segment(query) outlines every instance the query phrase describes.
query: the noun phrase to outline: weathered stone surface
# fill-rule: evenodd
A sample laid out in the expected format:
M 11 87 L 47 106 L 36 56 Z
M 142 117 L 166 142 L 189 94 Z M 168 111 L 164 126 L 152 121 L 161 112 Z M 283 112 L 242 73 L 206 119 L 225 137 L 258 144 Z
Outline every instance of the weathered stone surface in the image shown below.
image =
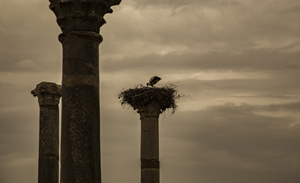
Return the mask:
M 72 31 L 90 31 L 98 33 L 100 28 L 105 22 L 103 16 L 107 13 L 112 13 L 111 6 L 120 4 L 121 0 L 50 0 L 50 9 L 53 11 L 57 18 L 57 22 L 63 32 L 66 33 Z
M 59 180 L 58 179 L 59 175 L 58 177 L 59 168 L 58 161 L 55 157 L 54 159 L 48 158 L 41 158 L 40 156 L 39 160 L 38 175 L 38 183 L 58 183 Z M 43 166 L 40 166 L 41 165 Z
M 36 97 L 36 96 L 38 97 L 38 101 L 40 106 L 47 105 L 58 105 L 59 103 L 60 98 L 62 95 L 62 90 L 61 85 L 58 85 L 54 83 L 48 82 L 41 82 L 41 83 L 37 85 L 35 89 L 31 91 L 32 95 Z
M 59 110 L 58 106 L 61 95 L 61 86 L 54 83 L 42 82 L 33 90 L 31 92 L 33 95 L 38 97 L 40 108 L 40 119 L 39 144 L 39 154 L 38 177 L 38 183 L 58 183 L 59 171 Z
M 54 106 L 53 105 L 49 106 L 40 106 L 40 122 L 39 145 L 39 155 L 38 178 L 38 183 L 58 183 L 59 167 L 59 116 L 58 105 Z
M 82 84 L 83 85 L 88 85 L 99 86 L 99 45 L 103 39 L 99 34 L 92 32 L 73 31 L 68 34 L 62 34 L 58 37 L 61 42 L 63 47 L 63 85 L 73 86 Z
M 141 172 L 141 183 L 159 183 L 160 181 L 160 174 L 159 169 L 153 168 L 149 168 L 147 169 L 142 169 Z
M 40 106 L 40 122 L 39 143 L 39 156 L 42 157 L 56 158 L 58 161 L 59 143 L 59 116 L 58 105 L 50 107 L 46 106 Z
M 147 117 L 154 117 L 158 118 L 161 112 L 161 111 L 158 104 L 154 103 L 150 103 L 149 105 L 145 106 L 137 106 L 138 111 L 137 111 L 140 115 L 141 119 Z
M 57 17 L 57 22 L 63 33 L 58 37 L 63 47 L 63 57 L 62 102 L 61 159 L 61 183 L 101 183 L 100 160 L 100 123 L 99 90 L 99 48 L 102 38 L 99 34 L 100 27 L 105 23 L 103 16 L 107 13 L 112 13 L 111 6 L 120 4 L 121 0 L 50 0 L 50 8 Z
M 155 168 L 159 169 L 159 163 L 158 159 L 141 159 L 141 169 L 151 168 Z
M 141 159 L 159 159 L 159 145 L 158 118 L 156 117 L 143 117 L 145 118 L 141 118 Z
M 141 124 L 141 158 L 140 156 L 141 162 L 141 183 L 159 183 L 159 124 L 158 126 L 159 119 L 159 115 L 161 111 L 158 104 L 154 103 L 150 103 L 150 104 L 146 106 L 142 106 L 138 108 L 138 113 L 140 114 Z
M 92 32 L 87 32 L 73 31 L 68 34 L 61 34 L 59 38 L 63 47 L 63 69 L 62 92 L 63 96 L 62 101 L 62 115 L 61 158 L 61 183 L 101 183 L 100 160 L 100 123 L 99 90 L 99 43 L 103 40 L 99 34 Z
M 67 95 L 71 97 L 62 98 L 63 109 L 62 114 L 62 121 L 61 154 L 61 183 L 83 183 L 88 182 L 97 183 L 101 183 L 100 162 L 100 134 L 99 95 L 99 88 L 94 86 L 85 85 L 69 86 L 63 85 L 63 96 Z

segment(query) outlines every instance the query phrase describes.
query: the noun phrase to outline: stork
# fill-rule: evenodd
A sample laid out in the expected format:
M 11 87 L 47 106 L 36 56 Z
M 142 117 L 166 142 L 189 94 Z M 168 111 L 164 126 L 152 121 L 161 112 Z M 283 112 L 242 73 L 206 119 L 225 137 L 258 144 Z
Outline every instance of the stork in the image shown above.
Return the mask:
M 149 83 L 148 81 L 147 86 L 149 86 L 149 85 L 153 87 L 157 82 L 161 80 L 161 78 L 157 76 L 152 76 L 154 77 L 150 78 Z

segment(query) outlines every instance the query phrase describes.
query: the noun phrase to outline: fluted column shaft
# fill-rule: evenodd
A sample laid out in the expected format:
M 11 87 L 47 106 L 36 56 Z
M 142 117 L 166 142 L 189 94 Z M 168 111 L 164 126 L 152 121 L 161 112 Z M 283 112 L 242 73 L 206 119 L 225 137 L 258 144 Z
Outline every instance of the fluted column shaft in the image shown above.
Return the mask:
M 38 178 L 38 183 L 58 183 L 59 171 L 59 108 L 58 106 L 61 95 L 61 86 L 51 83 L 42 82 L 31 92 L 34 96 L 38 96 L 39 105 L 40 109 L 40 113 L 39 120 L 40 118 L 39 129 L 39 141 Z
M 160 111 L 158 107 L 154 104 L 150 104 L 150 105 L 138 109 L 138 113 L 140 114 L 141 124 L 141 153 L 140 157 L 141 161 L 141 183 L 158 183 L 160 182 L 159 159 L 159 123 L 158 125 Z

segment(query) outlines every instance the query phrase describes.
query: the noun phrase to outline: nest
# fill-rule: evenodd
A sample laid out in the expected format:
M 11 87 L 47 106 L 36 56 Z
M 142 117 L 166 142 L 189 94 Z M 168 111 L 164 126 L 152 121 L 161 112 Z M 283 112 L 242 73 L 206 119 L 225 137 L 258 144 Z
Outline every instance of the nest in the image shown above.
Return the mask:
M 151 103 L 153 103 L 157 104 L 160 109 L 161 112 L 163 112 L 167 110 L 167 109 L 172 110 L 173 114 L 177 108 L 176 101 L 177 100 L 181 98 L 183 96 L 178 95 L 176 88 L 177 86 L 173 84 L 169 84 L 162 87 L 148 87 L 141 85 L 136 86 L 135 88 L 131 88 L 126 90 L 124 90 L 117 96 L 120 100 L 122 106 L 124 106 L 128 105 L 134 108 L 134 110 L 135 110 L 141 107 L 149 105 Z

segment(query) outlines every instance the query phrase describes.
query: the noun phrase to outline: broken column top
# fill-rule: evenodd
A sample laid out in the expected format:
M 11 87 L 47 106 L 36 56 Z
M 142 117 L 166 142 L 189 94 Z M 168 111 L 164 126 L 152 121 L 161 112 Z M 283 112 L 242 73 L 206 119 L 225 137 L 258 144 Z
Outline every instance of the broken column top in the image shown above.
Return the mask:
M 61 85 L 57 85 L 56 83 L 48 82 L 41 82 L 41 83 L 37 85 L 35 89 L 31 91 L 34 97 L 38 96 L 38 101 L 40 106 L 51 105 L 58 105 L 59 103 L 60 98 L 62 95 L 62 90 Z
M 120 4 L 121 0 L 50 0 L 50 9 L 53 11 L 57 18 L 57 22 L 63 32 L 63 33 L 67 33 L 71 31 L 91 31 L 99 34 L 100 27 L 105 23 L 103 16 L 107 13 L 113 13 L 111 6 Z
M 177 107 L 176 102 L 176 100 L 180 98 L 181 96 L 177 94 L 176 86 L 174 85 L 168 85 L 161 87 L 147 87 L 140 85 L 136 87 L 122 91 L 119 95 L 119 99 L 121 99 L 121 105 L 129 105 L 141 115 L 152 116 L 157 116 L 161 113 L 168 109 L 171 109 L 173 114 L 174 113 Z

